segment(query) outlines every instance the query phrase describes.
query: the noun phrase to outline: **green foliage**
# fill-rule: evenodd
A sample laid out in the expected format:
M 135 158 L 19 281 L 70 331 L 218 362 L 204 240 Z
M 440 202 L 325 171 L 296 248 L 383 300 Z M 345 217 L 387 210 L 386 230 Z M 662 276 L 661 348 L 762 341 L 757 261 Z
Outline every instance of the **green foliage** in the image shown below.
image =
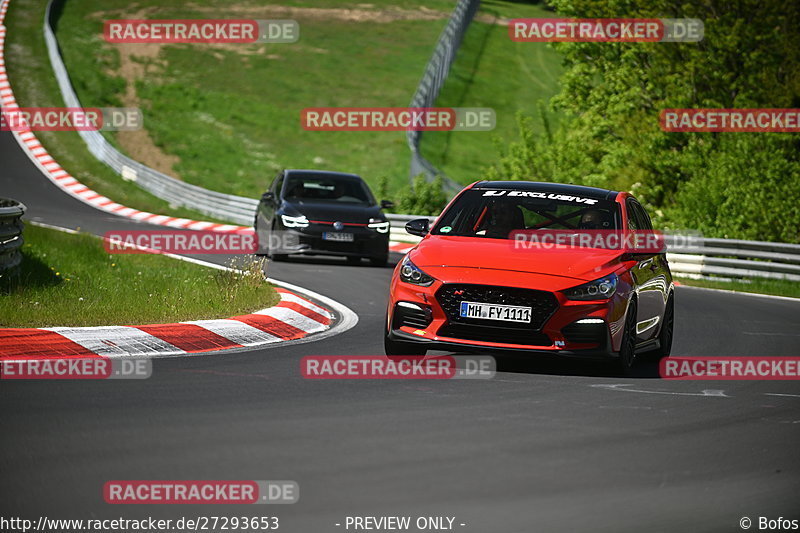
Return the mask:
M 397 207 L 397 211 L 401 213 L 424 215 L 438 215 L 446 204 L 448 199 L 443 190 L 443 183 L 441 177 L 437 176 L 433 181 L 428 182 L 423 175 L 419 175 L 414 178 L 412 187 L 401 195 Z
M 423 156 L 450 178 L 462 184 L 467 184 L 486 177 L 481 173 L 487 162 L 487 153 L 494 139 L 507 143 L 514 139 L 517 129 L 516 117 L 519 112 L 532 117 L 534 128 L 544 128 L 536 108 L 558 93 L 562 58 L 548 43 L 521 43 L 510 40 L 504 19 L 547 17 L 553 15 L 542 6 L 501 0 L 481 1 L 479 16 L 472 22 L 459 49 L 446 82 L 436 101 L 438 107 L 490 107 L 496 112 L 495 130 L 485 132 L 429 131 L 424 133 L 421 148 Z M 550 115 L 554 125 L 560 118 L 560 112 Z
M 520 140 L 508 146 L 488 174 L 492 177 L 508 177 L 573 183 L 635 192 L 661 226 L 699 229 L 710 236 L 799 242 L 798 217 L 795 213 L 800 185 L 798 158 L 800 135 L 768 133 L 667 133 L 660 130 L 659 115 L 664 108 L 792 108 L 800 106 L 800 4 L 788 4 L 779 0 L 748 0 L 723 4 L 694 0 L 677 4 L 668 0 L 550 0 L 561 17 L 698 18 L 705 22 L 705 39 L 699 43 L 557 43 L 554 48 L 563 54 L 565 66 L 561 92 L 551 102 L 554 108 L 567 114 L 554 133 L 536 131 L 530 118 L 518 118 Z
M 325 132 L 304 130 L 300 123 L 301 110 L 309 107 L 406 106 L 413 94 L 432 49 L 454 5 L 450 0 L 411 0 L 403 4 L 406 9 L 426 8 L 425 15 L 439 13 L 443 18 L 424 16 L 418 18 L 392 17 L 397 2 L 390 0 L 373 1 L 370 7 L 344 6 L 336 0 L 302 0 L 290 2 L 302 29 L 301 41 L 291 45 L 163 45 L 153 57 L 134 53 L 137 61 L 147 66 L 146 75 L 132 86 L 144 112 L 145 126 L 155 145 L 168 155 L 180 158 L 173 168 L 182 180 L 208 189 L 256 198 L 279 168 L 301 168 L 335 170 L 357 173 L 374 187 L 374 177 L 383 174 L 389 178 L 389 190 L 396 193 L 407 188 L 408 148 L 404 132 Z M 62 49 L 86 53 L 85 61 L 71 53 L 65 60 L 71 76 L 98 88 L 105 71 L 88 61 L 93 55 L 100 56 L 116 47 L 99 41 L 88 52 L 87 35 L 100 35 L 103 20 L 127 16 L 146 8 L 149 17 L 158 19 L 225 18 L 242 3 L 235 0 L 200 0 L 189 2 L 137 1 L 134 8 L 128 0 L 108 0 L 104 2 L 66 2 L 63 16 L 85 28 L 59 23 L 58 36 Z M 369 18 L 360 21 L 336 16 L 321 18 L 312 10 L 322 8 L 384 12 L 392 19 L 376 24 Z M 82 85 L 75 89 L 86 106 L 96 101 L 97 90 Z
M 707 143 L 696 147 L 689 156 L 693 158 L 696 165 L 696 174 L 679 188 L 674 205 L 667 211 L 671 224 L 698 229 L 706 234 L 729 238 L 791 242 L 800 242 L 800 177 L 800 159 L 797 145 L 788 134 L 727 134 L 714 145 Z
M 378 178 L 377 188 L 376 186 L 375 193 L 377 194 L 377 198 L 378 202 L 385 200 L 390 200 L 389 185 L 389 181 L 387 176 L 383 175 Z

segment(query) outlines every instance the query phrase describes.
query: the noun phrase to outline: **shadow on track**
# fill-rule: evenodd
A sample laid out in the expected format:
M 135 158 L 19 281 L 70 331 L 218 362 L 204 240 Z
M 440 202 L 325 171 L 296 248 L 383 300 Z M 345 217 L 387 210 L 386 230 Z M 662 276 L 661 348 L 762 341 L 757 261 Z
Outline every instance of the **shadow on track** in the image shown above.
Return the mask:
M 403 254 L 391 252 L 386 264 L 382 266 L 372 266 L 365 260 L 355 264 L 348 262 L 346 258 L 333 256 L 310 256 L 298 255 L 290 256 L 275 263 L 283 264 L 306 264 L 336 266 L 347 266 L 357 268 L 367 268 L 378 269 L 382 268 L 393 269 L 398 262 L 402 259 Z M 387 294 L 388 292 L 388 283 L 387 285 Z
M 547 375 L 595 377 L 618 377 L 626 379 L 659 379 L 659 360 L 648 354 L 637 355 L 637 362 L 630 375 L 623 374 L 614 359 L 602 360 L 584 358 L 533 353 L 529 354 L 509 353 L 498 352 L 484 354 L 493 356 L 496 360 L 498 373 L 517 373 Z M 457 353 L 435 352 L 437 354 L 444 354 L 456 356 L 463 355 L 475 355 L 476 352 L 461 352 Z

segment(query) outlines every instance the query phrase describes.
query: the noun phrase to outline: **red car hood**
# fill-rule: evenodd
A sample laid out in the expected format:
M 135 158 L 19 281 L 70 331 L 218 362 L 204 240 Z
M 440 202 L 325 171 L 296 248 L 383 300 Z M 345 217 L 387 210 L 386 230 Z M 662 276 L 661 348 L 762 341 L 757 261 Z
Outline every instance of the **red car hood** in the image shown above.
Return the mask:
M 543 248 L 515 249 L 513 240 L 466 237 L 455 237 L 431 235 L 422 240 L 417 247 L 410 252 L 410 258 L 418 267 L 448 267 L 486 269 L 547 275 L 586 281 L 590 281 L 602 277 L 618 266 L 622 252 L 617 250 L 569 247 L 564 246 Z

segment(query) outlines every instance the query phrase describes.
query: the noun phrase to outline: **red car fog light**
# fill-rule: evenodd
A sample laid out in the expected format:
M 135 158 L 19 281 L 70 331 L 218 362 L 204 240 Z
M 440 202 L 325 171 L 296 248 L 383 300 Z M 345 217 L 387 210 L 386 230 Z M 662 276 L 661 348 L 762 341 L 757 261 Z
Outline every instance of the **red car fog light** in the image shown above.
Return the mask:
M 590 344 L 601 344 L 606 341 L 608 334 L 608 327 L 605 321 L 600 318 L 585 318 L 573 322 L 563 328 L 561 332 L 567 342 L 571 343 Z
M 430 308 L 426 306 L 422 306 L 414 303 L 401 301 L 396 304 L 394 311 L 394 315 L 392 328 L 397 329 L 403 326 L 418 329 L 424 329 L 428 327 L 432 320 L 432 312 Z

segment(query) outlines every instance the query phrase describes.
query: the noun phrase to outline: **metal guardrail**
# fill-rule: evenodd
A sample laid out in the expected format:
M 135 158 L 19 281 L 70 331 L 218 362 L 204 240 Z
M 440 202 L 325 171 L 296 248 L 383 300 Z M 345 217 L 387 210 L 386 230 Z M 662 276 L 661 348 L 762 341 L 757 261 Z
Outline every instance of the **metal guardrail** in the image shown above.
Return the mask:
M 93 155 L 127 180 L 132 181 L 155 196 L 168 201 L 171 205 L 187 207 L 218 219 L 246 225 L 252 224 L 258 203 L 256 199 L 221 193 L 186 183 L 149 167 L 122 154 L 98 131 L 79 131 L 80 135 Z M 450 67 L 466 30 L 480 4 L 480 0 L 460 0 L 442 33 L 411 103 L 412 107 L 432 107 L 447 77 Z M 43 31 L 49 58 L 65 104 L 69 107 L 81 107 L 64 64 L 53 29 L 53 6 L 65 0 L 49 0 L 46 12 Z M 454 193 L 463 187 L 446 177 L 419 154 L 420 132 L 409 132 L 408 142 L 412 152 L 410 173 L 411 178 L 423 172 L 430 180 L 441 174 L 447 191 Z
M 12 269 L 18 266 L 22 260 L 21 248 L 23 244 L 23 233 L 24 225 L 21 219 L 26 209 L 25 205 L 14 200 L 0 198 L 0 272 L 4 272 Z
M 175 206 L 184 206 L 215 218 L 245 225 L 252 224 L 258 200 L 211 191 L 204 188 L 186 183 L 150 168 L 120 153 L 99 131 L 80 131 L 79 133 L 93 155 L 127 180 L 134 181 L 145 190 Z M 64 101 L 67 107 L 81 107 L 62 59 L 57 41 L 52 28 L 52 9 L 54 4 L 64 0 L 52 0 L 48 3 L 44 23 L 44 36 L 50 61 Z
M 792 281 L 800 281 L 800 245 L 796 244 L 712 238 L 703 238 L 699 245 L 682 247 L 672 252 L 668 249 L 667 257 L 673 272 L 695 276 L 719 276 L 735 278 L 747 278 L 780 279 Z
M 702 245 L 668 252 L 668 258 L 674 273 L 701 276 L 711 275 L 744 278 L 767 278 L 800 281 L 800 245 L 754 241 L 719 239 L 702 239 Z M 183 182 L 152 169 L 121 154 L 99 132 L 85 131 L 80 133 L 92 153 L 126 179 L 132 180 L 156 196 L 176 205 L 188 207 L 219 219 L 250 225 L 259 200 L 215 192 Z M 432 107 L 445 81 L 462 39 L 480 4 L 480 0 L 459 0 L 457 5 L 438 41 L 421 81 L 411 101 L 411 107 Z M 44 22 L 44 35 L 51 63 L 66 105 L 72 107 L 81 107 L 62 60 L 51 24 L 51 11 L 54 3 L 62 0 L 50 0 Z M 430 179 L 442 175 L 447 189 L 455 193 L 463 187 L 447 178 L 419 153 L 421 132 L 407 132 L 407 138 L 412 153 L 410 177 L 423 173 Z M 404 223 L 421 216 L 413 215 L 390 215 L 392 240 L 415 242 L 420 239 L 404 232 Z M 436 217 L 428 217 L 432 222 Z
M 419 242 L 422 238 L 408 234 L 405 230 L 405 225 L 408 221 L 426 217 L 432 225 L 436 218 L 436 217 L 423 216 L 419 215 L 393 214 L 386 214 L 387 218 L 390 222 L 390 240 L 398 242 L 403 242 L 414 243 Z
M 433 107 L 438 96 L 447 78 L 456 54 L 469 25 L 479 8 L 480 0 L 459 0 L 459 1 L 437 43 L 432 56 L 427 65 L 421 81 L 418 86 L 409 107 Z M 446 192 L 457 193 L 463 186 L 452 180 L 421 155 L 420 150 L 422 131 L 407 131 L 407 138 L 408 144 L 411 151 L 410 174 L 410 180 L 421 173 L 430 181 L 441 175 Z
M 745 278 L 780 279 L 792 281 L 800 281 L 800 245 L 796 244 L 712 238 L 692 237 L 678 245 L 670 236 L 666 236 L 667 250 L 667 258 L 673 273 L 700 277 L 718 276 L 732 278 Z M 413 215 L 386 215 L 391 222 L 390 233 L 393 241 L 415 243 L 422 239 L 405 233 L 404 226 L 408 221 L 426 217 L 432 224 L 436 217 Z

